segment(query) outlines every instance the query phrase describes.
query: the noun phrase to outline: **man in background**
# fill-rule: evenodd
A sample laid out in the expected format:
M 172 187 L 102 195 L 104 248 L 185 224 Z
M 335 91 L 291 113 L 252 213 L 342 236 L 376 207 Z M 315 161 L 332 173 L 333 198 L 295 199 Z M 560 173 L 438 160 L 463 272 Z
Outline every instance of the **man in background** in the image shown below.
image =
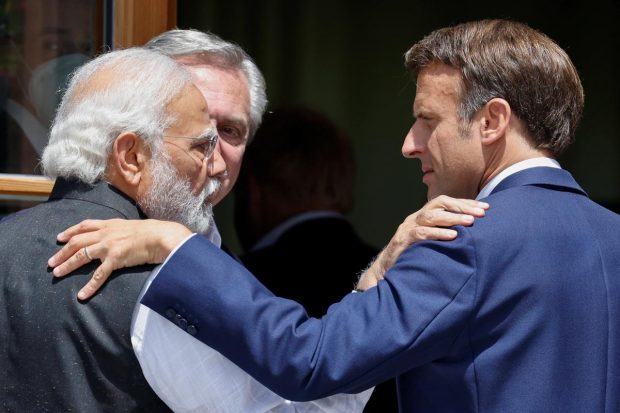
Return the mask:
M 356 284 L 360 275 L 379 252 L 361 239 L 345 216 L 353 207 L 355 171 L 354 153 L 350 140 L 330 119 L 320 113 L 301 107 L 288 107 L 266 114 L 253 142 L 248 146 L 238 182 L 235 188 L 235 217 L 237 233 L 245 252 L 240 258 L 246 268 L 276 295 L 294 300 L 302 304 L 310 316 L 321 317 L 330 305 L 349 293 Z M 395 381 L 391 380 L 376 387 L 363 412 L 397 412 Z
M 321 316 L 329 306 L 351 291 L 363 271 L 379 251 L 362 240 L 344 216 L 352 210 L 355 173 L 354 157 L 350 141 L 328 118 L 312 110 L 299 107 L 290 107 L 268 113 L 246 153 L 238 184 L 235 189 L 235 218 L 237 233 L 245 252 L 240 258 L 246 267 L 276 294 L 302 302 L 310 316 Z M 295 271 L 295 280 L 290 277 L 290 270 L 300 263 L 305 264 Z M 302 280 L 314 280 L 307 286 Z

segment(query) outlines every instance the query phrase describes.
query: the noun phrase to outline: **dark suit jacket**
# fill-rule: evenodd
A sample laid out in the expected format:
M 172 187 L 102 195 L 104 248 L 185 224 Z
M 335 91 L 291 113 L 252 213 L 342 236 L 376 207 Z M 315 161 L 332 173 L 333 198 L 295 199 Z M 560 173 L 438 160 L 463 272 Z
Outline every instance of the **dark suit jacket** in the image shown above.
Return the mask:
M 471 227 L 460 227 L 457 239 L 450 242 L 420 242 L 407 249 L 379 285 L 362 294 L 349 294 L 321 319 L 308 318 L 300 304 L 273 296 L 246 271 L 199 236 L 193 237 L 170 259 L 144 297 L 142 302 L 160 313 L 179 303 L 198 328 L 197 338 L 207 343 L 276 392 L 291 399 L 312 399 L 339 392 L 357 391 L 392 376 L 397 376 L 400 409 L 404 412 L 620 412 L 620 216 L 591 202 L 567 171 L 539 166 L 506 177 L 487 199 L 492 208 Z
M 320 317 L 325 313 L 330 305 L 338 301 L 352 290 L 356 284 L 360 274 L 380 251 L 363 242 L 347 219 L 336 217 L 321 217 L 300 222 L 283 233 L 274 244 L 241 256 L 241 260 L 248 270 L 252 273 L 270 290 L 276 295 L 294 300 L 302 304 L 311 317 Z M 393 379 L 376 387 L 364 410 L 365 413 L 388 413 L 397 411 L 396 385 Z
M 76 271 L 73 275 L 58 280 L 54 279 L 47 265 L 48 258 L 61 248 L 56 241 L 56 234 L 86 218 L 106 219 L 111 218 L 139 219 L 143 217 L 134 202 L 104 182 L 93 187 L 58 179 L 48 202 L 5 218 L 0 224 L 0 371 L 0 412 L 143 412 L 170 411 L 153 392 L 143 376 L 130 342 L 130 327 L 133 310 L 143 283 L 150 273 L 151 266 L 137 267 L 115 274 L 115 280 L 107 283 L 103 290 L 86 305 L 77 302 L 76 294 L 89 278 L 98 261 Z
M 321 317 L 327 310 L 328 306 L 338 301 L 355 287 L 359 275 L 378 253 L 377 249 L 368 245 L 361 240 L 347 220 L 337 217 L 311 219 L 302 222 L 290 228 L 273 244 L 265 248 L 250 252 L 240 257 L 244 265 L 268 288 L 276 295 L 297 301 L 303 305 L 310 316 Z M 295 268 L 295 272 L 291 273 L 291 268 Z

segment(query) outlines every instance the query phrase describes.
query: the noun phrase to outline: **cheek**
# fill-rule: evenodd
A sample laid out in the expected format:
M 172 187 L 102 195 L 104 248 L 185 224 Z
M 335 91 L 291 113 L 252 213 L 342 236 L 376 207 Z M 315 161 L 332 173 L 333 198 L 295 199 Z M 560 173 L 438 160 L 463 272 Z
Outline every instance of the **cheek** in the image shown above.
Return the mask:
M 198 162 L 197 160 L 184 153 L 183 156 L 172 157 L 172 167 L 181 179 L 189 181 L 193 189 L 194 189 L 204 183 L 204 177 L 203 164 Z
M 226 170 L 231 180 L 235 180 L 238 175 L 241 164 L 245 150 L 245 145 L 234 146 L 226 143 L 221 143 L 220 152 L 226 164 Z
M 445 168 L 449 169 L 457 167 L 462 163 L 463 157 L 467 156 L 465 141 L 454 132 L 454 128 L 440 128 L 438 127 L 432 134 L 429 139 L 428 146 L 431 156 L 435 162 L 440 164 Z
M 428 152 L 432 160 L 434 168 L 440 165 L 445 161 L 443 158 L 443 151 L 444 153 L 443 145 L 441 140 L 441 136 L 435 132 L 430 135 L 426 144 Z

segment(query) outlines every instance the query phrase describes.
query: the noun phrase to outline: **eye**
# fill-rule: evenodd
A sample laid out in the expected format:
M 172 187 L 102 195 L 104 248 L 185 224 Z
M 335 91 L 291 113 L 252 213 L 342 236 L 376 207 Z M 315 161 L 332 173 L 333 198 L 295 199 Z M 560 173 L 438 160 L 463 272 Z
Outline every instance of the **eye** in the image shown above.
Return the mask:
M 419 124 L 423 125 L 428 128 L 432 128 L 434 127 L 436 123 L 435 118 L 427 114 L 419 114 L 416 118 L 416 123 L 421 123 Z
M 210 142 L 211 141 L 204 141 L 204 142 L 196 144 L 192 149 L 196 151 L 202 155 L 202 158 L 209 158 L 212 154 L 215 147 L 215 144 Z
M 218 133 L 221 139 L 234 146 L 245 144 L 246 138 L 246 133 L 239 128 L 238 127 L 225 125 L 219 126 L 218 124 Z

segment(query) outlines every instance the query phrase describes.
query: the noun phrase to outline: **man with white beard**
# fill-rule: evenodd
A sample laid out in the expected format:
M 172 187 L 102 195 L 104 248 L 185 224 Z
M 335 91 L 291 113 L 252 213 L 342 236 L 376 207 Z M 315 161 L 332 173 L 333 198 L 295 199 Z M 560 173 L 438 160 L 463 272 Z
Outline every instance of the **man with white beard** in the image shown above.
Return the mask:
M 46 266 L 47 255 L 58 249 L 56 233 L 68 224 L 87 218 L 145 218 L 153 215 L 178 220 L 198 231 L 208 226 L 209 209 L 204 206 L 204 188 L 209 176 L 223 169 L 221 158 L 212 154 L 217 143 L 217 134 L 212 127 L 204 99 L 192 83 L 191 76 L 172 60 L 158 53 L 142 49 L 130 49 L 102 55 L 83 66 L 74 74 L 56 116 L 42 161 L 46 174 L 57 179 L 49 201 L 5 218 L 0 224 L 0 337 L 0 367 L 4 373 L 0 377 L 0 411 L 102 411 L 144 412 L 170 411 L 151 388 L 142 373 L 130 340 L 131 315 L 142 286 L 154 266 L 134 267 L 125 272 L 135 277 L 119 277 L 106 293 L 119 299 L 113 303 L 95 298 L 86 306 L 73 299 L 79 285 L 74 281 L 50 283 Z M 161 197 L 157 193 L 180 181 L 184 181 L 184 194 L 180 197 Z M 193 213 L 178 200 L 191 197 Z M 91 277 L 92 267 L 80 272 L 76 279 Z

